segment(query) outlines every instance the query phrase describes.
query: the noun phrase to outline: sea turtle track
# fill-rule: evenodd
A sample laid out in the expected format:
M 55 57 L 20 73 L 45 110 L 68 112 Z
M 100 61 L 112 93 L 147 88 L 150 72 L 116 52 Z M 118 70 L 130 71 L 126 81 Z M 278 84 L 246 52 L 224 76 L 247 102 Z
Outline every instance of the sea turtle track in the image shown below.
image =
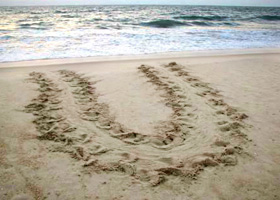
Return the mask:
M 143 134 L 137 133 L 125 127 L 121 124 L 115 121 L 114 117 L 110 115 L 109 107 L 106 104 L 98 102 L 98 94 L 94 85 L 97 82 L 91 82 L 88 77 L 84 77 L 82 74 L 78 74 L 72 71 L 64 70 L 60 70 L 59 72 L 63 78 L 63 81 L 68 82 L 71 88 L 73 88 L 72 93 L 80 110 L 79 111 L 81 119 L 95 123 L 96 127 L 100 129 L 104 130 L 111 136 L 119 139 L 127 143 L 135 145 L 145 143 L 147 142 L 146 136 Z
M 58 88 L 58 85 L 56 84 L 43 73 L 37 72 L 31 72 L 30 75 L 30 80 L 35 83 L 39 85 L 38 92 L 39 90 L 39 95 L 33 99 L 31 104 L 25 106 L 25 111 L 32 114 L 37 117 L 32 121 L 36 125 L 36 129 L 42 134 L 38 136 L 41 140 L 42 139 L 57 141 L 64 142 L 69 142 L 71 139 L 67 137 L 65 133 L 71 132 L 77 129 L 71 125 L 63 115 L 61 112 L 62 108 L 61 104 L 62 100 L 60 98 L 62 90 Z
M 206 167 L 221 166 L 235 166 L 238 161 L 238 154 L 243 152 L 242 143 L 247 140 L 242 130 L 246 130 L 246 125 L 242 120 L 248 116 L 239 112 L 224 102 L 220 94 L 215 90 L 195 77 L 190 76 L 188 72 L 184 71 L 184 67 L 171 63 L 162 68 L 143 65 L 138 68 L 138 73 L 161 94 L 162 99 L 166 106 L 171 108 L 172 113 L 168 121 L 160 122 L 155 128 L 156 132 L 153 136 L 142 133 L 136 133 L 115 120 L 114 116 L 112 116 L 108 105 L 99 101 L 99 95 L 96 90 L 96 81 L 92 81 L 92 78 L 67 70 L 63 70 L 53 73 L 49 76 L 40 72 L 30 72 L 31 81 L 39 85 L 38 91 L 39 95 L 30 104 L 25 107 L 25 111 L 31 113 L 35 116 L 34 124 L 40 134 L 38 138 L 52 141 L 50 151 L 67 153 L 82 163 L 84 173 L 92 173 L 98 171 L 109 173 L 114 171 L 129 175 L 141 181 L 148 182 L 154 187 L 166 181 L 171 176 L 178 176 L 184 178 L 196 179 L 198 174 Z
M 184 134 L 186 134 L 187 130 L 182 131 L 182 129 L 179 129 L 179 125 L 176 120 L 171 119 L 171 120 L 163 122 L 157 127 L 159 133 L 155 136 L 150 136 L 143 133 L 138 133 L 129 129 L 121 124 L 115 120 L 114 116 L 111 116 L 110 113 L 109 106 L 103 103 L 98 103 L 98 98 L 99 94 L 96 92 L 95 83 L 97 82 L 91 82 L 88 78 L 74 72 L 66 70 L 62 70 L 58 72 L 62 75 L 62 80 L 68 83 L 70 87 L 75 89 L 71 90 L 75 100 L 78 105 L 81 119 L 95 123 L 96 127 L 103 130 L 112 137 L 119 139 L 126 143 L 133 145 L 143 144 L 148 143 L 157 148 L 164 149 L 170 148 L 170 144 L 177 143 L 183 140 Z M 165 94 L 167 100 L 165 105 L 171 106 L 176 114 L 180 117 L 180 102 L 177 101 L 177 97 L 172 96 L 172 91 L 167 90 Z
M 29 79 L 34 83 L 38 84 L 39 86 L 37 90 L 39 94 L 29 105 L 25 106 L 25 112 L 31 113 L 36 117 L 33 121 L 39 133 L 38 138 L 42 140 L 48 140 L 54 142 L 49 148 L 51 151 L 64 152 L 69 153 L 72 157 L 81 159 L 82 160 L 88 160 L 91 154 L 93 155 L 105 153 L 108 149 L 97 143 L 91 143 L 91 149 L 84 145 L 81 148 L 81 144 L 85 144 L 90 141 L 94 134 L 89 132 L 85 133 L 80 131 L 81 127 L 73 114 L 77 112 L 75 106 L 70 106 L 70 112 L 69 109 L 69 105 L 65 103 L 65 99 L 71 99 L 71 95 L 65 90 L 69 89 L 61 83 L 58 78 L 49 78 L 45 73 L 37 72 L 32 72 Z M 85 123 L 83 128 L 87 127 Z
M 138 68 L 139 72 L 144 74 L 148 78 L 148 82 L 149 82 L 156 86 L 156 89 L 163 92 L 162 96 L 164 99 L 166 106 L 171 108 L 173 112 L 172 116 L 171 116 L 169 121 L 162 122 L 157 128 L 158 132 L 158 138 L 157 145 L 153 145 L 157 148 L 162 148 L 164 149 L 181 144 L 186 138 L 191 130 L 195 129 L 195 127 L 192 123 L 192 119 L 196 118 L 195 114 L 191 113 L 192 106 L 187 100 L 185 95 L 181 92 L 179 87 L 175 85 L 171 85 L 168 81 L 167 77 L 160 77 L 158 72 L 155 68 L 143 65 Z
M 249 141 L 245 132 L 249 126 L 244 121 L 248 116 L 227 104 L 218 91 L 212 88 L 209 84 L 202 81 L 198 78 L 190 75 L 185 69 L 185 67 L 173 62 L 161 67 L 154 67 L 145 65 L 141 65 L 138 69 L 148 80 L 148 82 L 155 86 L 156 90 L 164 91 L 162 97 L 164 98 L 166 106 L 170 107 L 173 111 L 171 118 L 171 122 L 177 127 L 170 131 L 172 135 L 181 138 L 180 142 L 173 146 L 170 152 L 176 152 L 180 149 L 183 153 L 185 148 L 189 155 L 180 160 L 188 160 L 188 164 L 181 168 L 175 167 L 162 168 L 156 170 L 171 175 L 191 174 L 189 169 L 184 174 L 184 167 L 191 168 L 195 175 L 206 166 L 216 166 L 222 164 L 225 166 L 232 166 L 237 164 L 238 160 L 238 155 L 244 152 L 243 146 Z
M 214 123 L 214 129 L 218 128 L 219 132 L 229 132 L 233 136 L 241 137 L 240 142 L 243 142 L 247 140 L 247 136 L 242 132 L 247 125 L 242 121 L 248 117 L 248 116 L 227 104 L 217 90 L 213 89 L 207 83 L 203 82 L 196 77 L 192 76 L 181 66 L 173 62 L 167 65 L 163 65 L 166 70 L 143 65 L 138 68 L 140 72 L 144 74 L 148 79 L 149 82 L 156 86 L 157 91 L 158 90 L 164 91 L 163 98 L 164 96 L 166 106 L 170 107 L 173 111 L 171 122 L 176 127 L 171 132 L 176 133 L 182 137 L 183 133 L 183 140 L 184 140 L 195 133 L 199 132 L 203 132 L 203 130 L 197 130 L 203 128 L 203 124 L 208 123 Z M 228 134 L 225 138 L 224 134 L 218 134 L 222 137 L 229 140 Z
M 205 103 L 215 111 L 214 116 L 220 119 L 215 123 L 219 126 L 219 130 L 223 132 L 230 132 L 231 136 L 239 137 L 239 142 L 243 142 L 248 140 L 247 136 L 243 132 L 244 128 L 249 126 L 242 122 L 248 117 L 245 113 L 238 111 L 238 109 L 231 106 L 225 102 L 221 94 L 217 90 L 212 88 L 209 84 L 202 81 L 198 78 L 194 76 L 190 75 L 190 73 L 186 71 L 185 67 L 178 64 L 174 62 L 172 62 L 167 65 L 162 66 L 184 82 L 186 87 L 202 99 L 204 99 Z

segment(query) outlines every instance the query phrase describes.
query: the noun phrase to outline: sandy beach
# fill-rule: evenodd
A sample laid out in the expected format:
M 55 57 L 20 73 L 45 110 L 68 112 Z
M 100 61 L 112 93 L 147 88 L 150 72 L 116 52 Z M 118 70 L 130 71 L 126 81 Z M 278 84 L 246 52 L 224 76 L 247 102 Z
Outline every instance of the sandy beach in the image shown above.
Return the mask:
M 43 199 L 52 200 L 57 199 L 78 200 L 82 199 L 127 200 L 144 200 L 165 199 L 192 200 L 217 199 L 221 200 L 248 199 L 269 200 L 280 199 L 280 65 L 280 49 L 245 49 L 241 50 L 206 51 L 154 54 L 138 56 L 123 56 L 14 62 L 0 63 L 0 199 L 6 200 L 14 199 Z

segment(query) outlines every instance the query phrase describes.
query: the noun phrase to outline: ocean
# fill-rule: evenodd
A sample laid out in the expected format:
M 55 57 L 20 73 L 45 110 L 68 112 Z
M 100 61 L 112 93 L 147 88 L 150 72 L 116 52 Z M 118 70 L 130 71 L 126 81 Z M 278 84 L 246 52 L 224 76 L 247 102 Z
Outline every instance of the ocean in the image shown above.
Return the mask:
M 230 49 L 280 47 L 280 8 L 260 7 L 232 7 L 210 6 L 47 6 L 45 7 L 0 7 L 0 62 L 5 62 L 39 59 L 83 57 L 117 55 L 128 55 L 197 50 Z

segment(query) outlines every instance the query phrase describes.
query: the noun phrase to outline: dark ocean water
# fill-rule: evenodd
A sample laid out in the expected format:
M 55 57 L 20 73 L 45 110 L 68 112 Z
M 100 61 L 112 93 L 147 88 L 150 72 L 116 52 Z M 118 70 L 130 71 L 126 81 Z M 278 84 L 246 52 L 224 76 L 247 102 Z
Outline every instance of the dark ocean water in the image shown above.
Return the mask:
M 52 58 L 84 57 L 106 55 L 124 55 L 193 50 L 254 48 L 271 47 L 280 47 L 280 8 L 248 7 L 190 6 L 57 6 L 47 7 L 0 7 L 0 62 Z

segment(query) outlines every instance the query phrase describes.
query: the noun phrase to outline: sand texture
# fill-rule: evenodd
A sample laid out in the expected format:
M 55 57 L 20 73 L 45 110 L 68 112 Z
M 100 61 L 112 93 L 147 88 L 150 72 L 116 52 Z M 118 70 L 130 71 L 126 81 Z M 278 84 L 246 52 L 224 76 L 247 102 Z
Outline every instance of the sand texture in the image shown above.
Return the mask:
M 185 56 L 181 53 L 169 56 L 159 55 L 144 57 L 108 59 L 103 61 L 99 58 L 95 60 L 83 59 L 64 61 L 35 61 L 1 64 L 0 77 L 0 200 L 33 199 L 117 199 L 183 199 L 189 200 L 214 199 L 280 199 L 280 171 L 280 51 L 264 50 L 233 51 L 189 54 Z

